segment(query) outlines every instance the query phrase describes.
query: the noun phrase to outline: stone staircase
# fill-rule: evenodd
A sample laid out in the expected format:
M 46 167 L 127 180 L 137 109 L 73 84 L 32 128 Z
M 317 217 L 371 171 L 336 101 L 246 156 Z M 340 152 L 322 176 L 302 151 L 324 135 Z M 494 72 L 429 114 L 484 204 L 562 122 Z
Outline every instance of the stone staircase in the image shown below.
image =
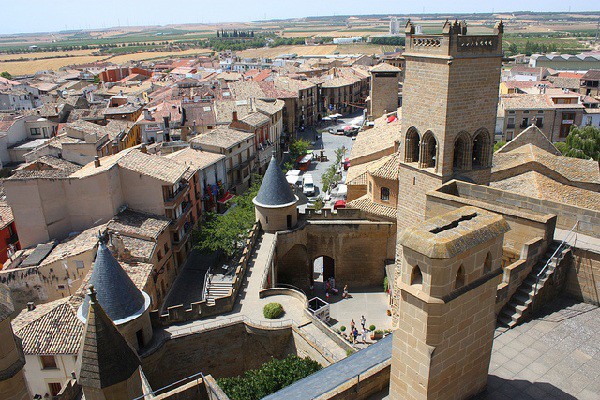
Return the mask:
M 552 242 L 541 260 L 536 264 L 507 304 L 503 308 L 499 314 L 497 321 L 499 326 L 511 329 L 526 319 L 532 311 L 533 305 L 538 303 L 540 298 L 543 294 L 547 283 L 551 280 L 557 267 L 563 258 L 570 250 L 569 245 L 563 245 L 553 258 L 555 251 L 562 245 L 557 242 Z M 543 269 L 549 259 L 550 261 L 545 272 L 538 281 L 537 276 Z
M 215 305 L 215 298 L 225 297 L 229 295 L 232 289 L 232 283 L 225 281 L 219 281 L 215 282 L 208 283 L 208 288 L 207 293 L 205 299 L 208 305 Z

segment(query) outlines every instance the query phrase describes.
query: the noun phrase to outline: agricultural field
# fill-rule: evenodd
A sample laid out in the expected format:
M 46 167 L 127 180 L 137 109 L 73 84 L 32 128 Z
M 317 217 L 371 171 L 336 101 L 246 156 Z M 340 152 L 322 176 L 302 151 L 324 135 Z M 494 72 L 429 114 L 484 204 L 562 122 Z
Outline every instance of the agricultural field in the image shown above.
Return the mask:
M 60 68 L 70 65 L 90 63 L 104 60 L 106 57 L 87 55 L 89 56 L 81 56 L 43 59 L 23 61 L 0 62 L 0 72 L 6 71 L 14 76 L 33 74 L 38 71 L 45 70 L 57 70 Z
M 192 56 L 209 55 L 211 51 L 208 49 L 190 49 L 182 51 L 158 52 L 144 52 L 129 54 L 117 55 L 106 60 L 115 64 L 120 64 L 132 61 L 152 60 L 157 59 L 169 57 L 176 57 L 180 58 Z

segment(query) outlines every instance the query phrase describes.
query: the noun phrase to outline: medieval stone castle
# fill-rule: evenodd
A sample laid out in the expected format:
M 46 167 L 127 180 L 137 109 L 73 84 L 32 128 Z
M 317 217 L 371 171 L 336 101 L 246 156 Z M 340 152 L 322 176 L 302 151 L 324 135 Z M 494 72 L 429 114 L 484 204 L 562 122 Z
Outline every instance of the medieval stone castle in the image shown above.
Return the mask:
M 493 155 L 493 136 L 501 68 L 503 24 L 498 22 L 492 35 L 469 35 L 465 24 L 446 22 L 438 35 L 417 34 L 410 20 L 405 27 L 406 43 L 402 108 L 396 110 L 398 68 L 382 63 L 372 69 L 369 112 L 376 126 L 360 133 L 352 152 L 348 178 L 349 208 L 332 212 L 298 214 L 296 197 L 273 158 L 254 203 L 258 223 L 240 263 L 240 281 L 232 284 L 231 298 L 217 299 L 216 304 L 195 303 L 188 310 L 172 309 L 165 315 L 149 310 L 150 299 L 125 273 L 106 240 L 99 244 L 88 290 L 63 302 L 76 338 L 61 331 L 56 340 L 79 340 L 72 377 L 57 398 L 97 400 L 156 399 L 227 399 L 212 376 L 228 376 L 257 366 L 269 358 L 294 353 L 317 360 L 328 367 L 266 398 L 271 399 L 463 399 L 486 395 L 496 325 L 511 328 L 532 315 L 533 307 L 542 305 L 566 287 L 577 285 L 583 301 L 598 302 L 588 280 L 575 265 L 583 263 L 599 269 L 596 255 L 569 244 L 565 235 L 572 227 L 583 237 L 599 239 L 600 210 L 570 201 L 560 202 L 530 193 L 527 178 L 538 173 L 576 194 L 598 200 L 600 181 L 597 164 L 562 157 L 534 125 Z M 306 292 L 312 285 L 312 261 L 320 255 L 332 261 L 324 266 L 324 274 L 334 276 L 339 284 L 359 288 L 390 280 L 394 334 L 348 357 L 335 352 L 348 346 L 334 332 L 306 312 Z M 14 337 L 8 295 L 2 292 L 0 315 L 0 398 L 22 400 L 31 398 L 23 373 L 25 363 L 22 348 L 29 345 Z M 258 321 L 251 309 L 273 295 L 288 302 L 292 322 L 278 326 Z M 323 333 L 323 339 L 313 340 L 314 331 Z M 568 173 L 570 167 L 583 170 L 581 174 Z M 228 312 L 226 319 L 214 316 Z

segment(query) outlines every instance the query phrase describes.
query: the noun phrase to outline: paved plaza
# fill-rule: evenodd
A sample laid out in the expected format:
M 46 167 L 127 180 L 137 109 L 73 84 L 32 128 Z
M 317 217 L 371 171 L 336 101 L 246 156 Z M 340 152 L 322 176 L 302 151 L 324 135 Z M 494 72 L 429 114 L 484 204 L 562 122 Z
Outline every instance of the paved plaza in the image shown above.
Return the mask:
M 578 399 L 585 400 L 600 399 L 600 307 L 561 298 L 543 310 L 544 312 L 535 319 L 505 332 L 497 331 L 493 348 L 487 392 L 479 398 L 492 399 L 521 399 L 525 400 L 540 399 Z

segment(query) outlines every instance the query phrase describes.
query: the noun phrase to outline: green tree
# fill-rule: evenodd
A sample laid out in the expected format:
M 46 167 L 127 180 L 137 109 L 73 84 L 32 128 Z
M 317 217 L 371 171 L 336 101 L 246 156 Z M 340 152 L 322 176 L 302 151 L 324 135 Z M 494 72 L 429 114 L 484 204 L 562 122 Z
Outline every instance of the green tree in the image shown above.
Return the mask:
M 2 71 L 4 72 L 0 73 L 0 77 L 7 79 L 12 79 L 12 75 L 8 72 L 6 71 Z
M 298 157 L 306 155 L 309 147 L 310 146 L 310 142 L 306 140 L 302 139 L 299 139 L 294 141 L 290 144 L 289 149 L 290 157 L 291 157 L 294 162 Z
M 600 127 L 591 126 L 579 127 L 573 126 L 564 143 L 560 142 L 555 143 L 555 145 L 561 152 L 564 156 L 585 159 L 592 159 L 596 161 L 600 161 Z
M 273 359 L 264 364 L 257 370 L 249 370 L 242 376 L 218 379 L 218 384 L 224 391 L 231 400 L 258 400 L 318 371 L 322 368 L 319 363 L 308 358 L 301 358 L 295 355 L 290 355 L 281 360 Z
M 236 202 L 225 214 L 208 213 L 198 229 L 194 234 L 194 247 L 202 253 L 209 253 L 221 251 L 229 258 L 233 257 L 241 246 L 245 237 L 255 222 L 255 216 L 254 205 L 251 200 L 257 195 L 262 179 L 258 176 L 254 176 L 252 185 L 248 190 L 241 195 L 236 197 Z
M 508 49 L 509 52 L 513 55 L 517 54 L 518 52 L 518 47 L 516 43 L 511 43 Z
M 494 144 L 494 146 L 493 151 L 495 152 L 500 149 L 500 148 L 506 144 L 506 142 L 504 141 L 499 141 Z

